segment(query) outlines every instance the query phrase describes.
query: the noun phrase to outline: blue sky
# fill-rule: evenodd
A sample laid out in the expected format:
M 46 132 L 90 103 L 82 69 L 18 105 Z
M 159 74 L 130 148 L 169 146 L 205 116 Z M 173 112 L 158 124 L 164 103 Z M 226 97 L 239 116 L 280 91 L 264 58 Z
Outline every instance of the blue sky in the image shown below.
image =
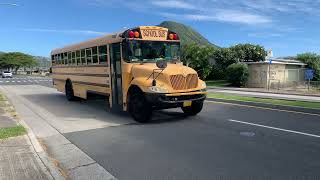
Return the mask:
M 320 41 L 320 0 L 289 0 L 285 1 L 273 0 L 180 0 L 65 0 L 47 0 L 43 1 L 35 0 L 0 0 L 0 18 L 1 22 L 0 33 L 0 51 L 19 51 L 35 55 L 48 56 L 52 49 L 73 43 L 100 36 L 106 33 L 116 32 L 126 27 L 135 27 L 141 25 L 156 25 L 165 20 L 171 20 L 187 24 L 201 33 L 211 42 L 220 46 L 225 47 L 240 43 L 249 43 L 260 44 L 273 51 L 275 56 L 295 55 L 307 51 L 319 53 Z

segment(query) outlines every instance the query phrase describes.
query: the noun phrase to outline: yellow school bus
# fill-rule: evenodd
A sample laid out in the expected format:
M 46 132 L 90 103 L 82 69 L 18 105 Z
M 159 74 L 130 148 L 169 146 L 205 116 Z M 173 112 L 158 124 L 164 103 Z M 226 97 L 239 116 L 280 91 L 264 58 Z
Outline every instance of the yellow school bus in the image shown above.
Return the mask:
M 198 114 L 202 109 L 204 101 L 206 97 L 206 85 L 204 81 L 200 80 L 196 71 L 189 67 L 183 65 L 180 59 L 180 42 L 178 34 L 166 28 L 154 26 L 140 26 L 140 27 L 128 29 L 124 31 L 99 38 L 64 47 L 51 51 L 53 83 L 57 90 L 65 93 L 68 100 L 87 99 L 88 93 L 97 93 L 105 96 L 110 108 L 120 109 L 124 111 L 128 111 L 137 122 L 145 122 L 149 121 L 153 110 L 158 109 L 181 108 L 186 115 L 192 116 Z

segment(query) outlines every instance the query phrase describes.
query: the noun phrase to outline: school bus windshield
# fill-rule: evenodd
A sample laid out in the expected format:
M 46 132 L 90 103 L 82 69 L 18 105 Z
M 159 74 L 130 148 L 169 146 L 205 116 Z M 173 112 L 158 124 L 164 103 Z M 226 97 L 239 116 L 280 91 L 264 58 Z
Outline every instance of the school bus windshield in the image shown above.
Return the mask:
M 135 40 L 127 42 L 127 47 L 128 59 L 132 62 L 142 61 L 143 62 L 151 62 L 161 60 L 169 60 L 167 61 L 176 60 L 180 60 L 180 44 L 179 42 L 175 42 L 147 41 L 133 41 Z

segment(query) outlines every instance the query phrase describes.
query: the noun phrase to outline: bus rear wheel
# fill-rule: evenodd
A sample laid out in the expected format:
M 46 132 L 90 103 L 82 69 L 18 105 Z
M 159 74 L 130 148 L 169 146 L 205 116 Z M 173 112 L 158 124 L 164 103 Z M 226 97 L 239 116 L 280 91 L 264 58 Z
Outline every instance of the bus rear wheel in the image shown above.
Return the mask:
M 67 81 L 65 87 L 65 91 L 66 97 L 68 101 L 75 101 L 76 99 L 76 97 L 74 95 L 73 87 L 71 82 L 69 81 Z
M 196 101 L 192 102 L 192 105 L 188 107 L 181 107 L 181 108 L 185 115 L 190 116 L 194 116 L 201 112 L 202 110 L 204 101 Z
M 129 94 L 129 106 L 128 108 L 129 112 L 136 122 L 145 123 L 149 121 L 150 121 L 152 114 L 152 108 L 150 104 L 147 101 L 143 93 L 139 90 L 131 90 Z

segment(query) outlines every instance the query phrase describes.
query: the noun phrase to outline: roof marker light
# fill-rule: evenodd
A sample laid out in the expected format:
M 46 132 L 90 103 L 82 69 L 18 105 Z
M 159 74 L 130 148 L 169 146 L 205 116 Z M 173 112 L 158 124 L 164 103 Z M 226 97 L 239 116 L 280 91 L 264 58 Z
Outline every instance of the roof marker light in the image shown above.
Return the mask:
M 135 34 L 133 31 L 129 31 L 128 35 L 129 35 L 130 38 L 134 38 Z
M 137 31 L 134 32 L 134 37 L 137 38 L 141 37 L 140 36 L 140 33 Z
M 174 35 L 173 34 L 169 34 L 169 39 L 172 40 L 174 39 Z

